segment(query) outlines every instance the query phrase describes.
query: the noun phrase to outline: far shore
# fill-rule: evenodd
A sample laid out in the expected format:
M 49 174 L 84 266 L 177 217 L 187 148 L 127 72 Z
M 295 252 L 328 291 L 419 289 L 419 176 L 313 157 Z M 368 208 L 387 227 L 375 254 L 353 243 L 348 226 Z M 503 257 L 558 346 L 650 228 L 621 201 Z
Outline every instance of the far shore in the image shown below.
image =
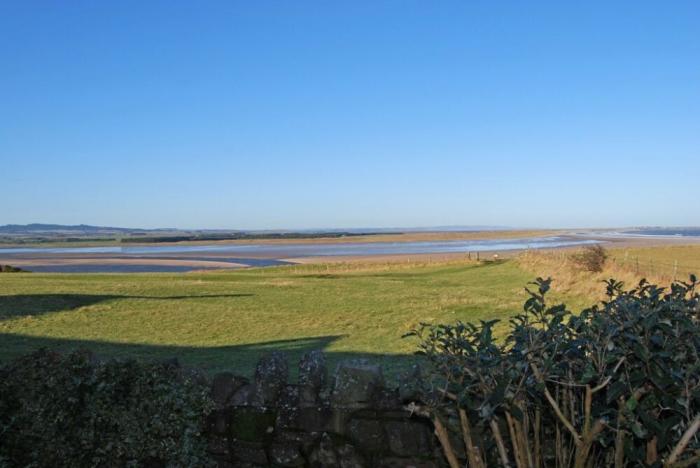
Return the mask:
M 0 243 L 0 248 L 68 248 L 113 246 L 118 247 L 141 247 L 187 245 L 238 245 L 261 244 L 281 245 L 294 244 L 328 244 L 378 242 L 406 242 L 427 241 L 508 239 L 563 235 L 566 231 L 558 230 L 524 230 L 448 231 L 432 231 L 360 235 L 333 237 L 285 238 L 263 239 L 232 239 L 170 242 L 134 242 L 124 243 L 117 241 L 54 241 L 23 243 Z

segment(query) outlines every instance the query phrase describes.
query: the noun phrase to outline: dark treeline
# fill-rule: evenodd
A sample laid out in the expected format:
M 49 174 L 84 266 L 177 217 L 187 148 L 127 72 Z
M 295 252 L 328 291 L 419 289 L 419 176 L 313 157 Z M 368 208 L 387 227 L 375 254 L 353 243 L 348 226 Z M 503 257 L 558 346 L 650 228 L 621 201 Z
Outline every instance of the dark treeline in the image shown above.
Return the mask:
M 250 233 L 192 234 L 152 236 L 140 234 L 133 234 L 127 237 L 66 237 L 56 236 L 34 237 L 0 237 L 0 244 L 26 245 L 48 243 L 77 243 L 100 242 L 135 243 L 163 243 L 193 241 L 251 240 L 284 239 L 303 239 L 336 238 L 377 235 L 382 234 L 401 234 L 397 232 L 329 232 L 307 233 L 291 232 L 289 233 Z
M 47 243 L 47 242 L 58 243 L 90 242 L 115 242 L 119 240 L 115 237 L 70 237 L 48 236 L 46 237 L 0 237 L 0 244 L 15 244 L 19 245 Z
M 122 238 L 121 243 L 162 243 L 192 241 L 210 241 L 233 240 L 257 240 L 280 239 L 301 239 L 334 238 L 365 236 L 388 233 L 374 233 L 326 232 L 320 232 L 318 233 L 252 233 L 202 234 L 171 236 L 145 236 Z

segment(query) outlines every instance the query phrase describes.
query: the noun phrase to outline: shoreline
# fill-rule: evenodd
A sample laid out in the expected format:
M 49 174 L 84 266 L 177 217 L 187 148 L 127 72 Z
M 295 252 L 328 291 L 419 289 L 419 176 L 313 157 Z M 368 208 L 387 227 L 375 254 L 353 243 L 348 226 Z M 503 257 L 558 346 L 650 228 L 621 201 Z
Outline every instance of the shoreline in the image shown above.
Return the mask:
M 343 254 L 341 249 L 338 254 L 314 254 L 312 250 L 307 254 L 298 255 L 300 246 L 324 245 L 326 250 L 334 244 L 383 244 L 376 236 L 369 236 L 372 240 L 363 242 L 354 238 L 354 242 L 345 242 L 348 238 L 318 239 L 307 239 L 303 242 L 286 242 L 276 239 L 265 242 L 210 242 L 166 244 L 146 244 L 146 248 L 211 245 L 217 247 L 228 245 L 255 245 L 280 247 L 258 251 L 254 249 L 239 251 L 200 250 L 181 252 L 111 252 L 107 253 L 91 252 L 40 252 L 0 253 L 0 264 L 7 264 L 31 271 L 33 267 L 38 272 L 69 272 L 73 273 L 110 272 L 147 272 L 150 266 L 155 273 L 168 270 L 181 272 L 203 270 L 219 271 L 290 264 L 355 263 L 440 263 L 464 260 L 486 260 L 511 258 L 529 250 L 546 251 L 579 249 L 583 244 L 526 248 L 498 248 L 504 244 L 493 243 L 493 249 L 483 245 L 475 245 L 471 253 L 467 244 L 461 251 L 394 253 Z M 638 236 L 606 235 L 594 232 L 584 234 L 558 231 L 491 231 L 487 232 L 411 233 L 397 242 L 397 235 L 385 235 L 383 241 L 387 246 L 408 243 L 459 241 L 497 241 L 539 239 L 532 234 L 546 232 L 546 237 L 557 237 L 566 242 L 597 241 L 612 250 L 628 248 L 675 246 L 680 245 L 700 245 L 700 237 L 662 236 Z M 130 244 L 121 247 L 143 247 Z M 532 235 L 523 236 L 524 232 Z

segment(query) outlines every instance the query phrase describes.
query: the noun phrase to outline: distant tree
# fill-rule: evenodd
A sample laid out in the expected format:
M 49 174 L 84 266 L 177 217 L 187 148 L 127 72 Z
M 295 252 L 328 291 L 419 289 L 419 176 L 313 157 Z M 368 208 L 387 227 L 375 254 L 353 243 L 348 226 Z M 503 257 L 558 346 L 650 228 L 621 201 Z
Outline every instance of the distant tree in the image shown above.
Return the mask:
M 609 254 L 607 251 L 601 244 L 596 244 L 584 247 L 582 251 L 573 257 L 575 262 L 585 270 L 591 272 L 602 272 Z

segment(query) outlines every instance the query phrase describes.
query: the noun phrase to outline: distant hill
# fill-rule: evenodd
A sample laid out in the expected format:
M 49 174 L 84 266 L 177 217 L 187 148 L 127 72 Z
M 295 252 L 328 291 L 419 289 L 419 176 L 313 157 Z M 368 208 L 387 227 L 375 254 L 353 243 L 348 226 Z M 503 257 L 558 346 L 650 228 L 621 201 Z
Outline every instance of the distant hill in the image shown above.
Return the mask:
M 285 233 L 294 233 L 298 234 L 305 233 L 313 234 L 324 233 L 384 233 L 445 231 L 484 231 L 507 230 L 512 228 L 501 226 L 444 226 L 426 227 L 364 228 L 331 228 L 260 230 L 213 229 L 191 229 L 161 228 L 153 229 L 98 226 L 82 224 L 78 225 L 69 225 L 33 223 L 24 225 L 12 224 L 0 226 L 0 235 L 30 235 L 53 234 L 81 234 L 85 235 L 98 234 L 140 234 L 169 232 L 174 233 L 211 233 L 215 232 L 222 233 L 240 233 L 245 232 L 250 234 Z

